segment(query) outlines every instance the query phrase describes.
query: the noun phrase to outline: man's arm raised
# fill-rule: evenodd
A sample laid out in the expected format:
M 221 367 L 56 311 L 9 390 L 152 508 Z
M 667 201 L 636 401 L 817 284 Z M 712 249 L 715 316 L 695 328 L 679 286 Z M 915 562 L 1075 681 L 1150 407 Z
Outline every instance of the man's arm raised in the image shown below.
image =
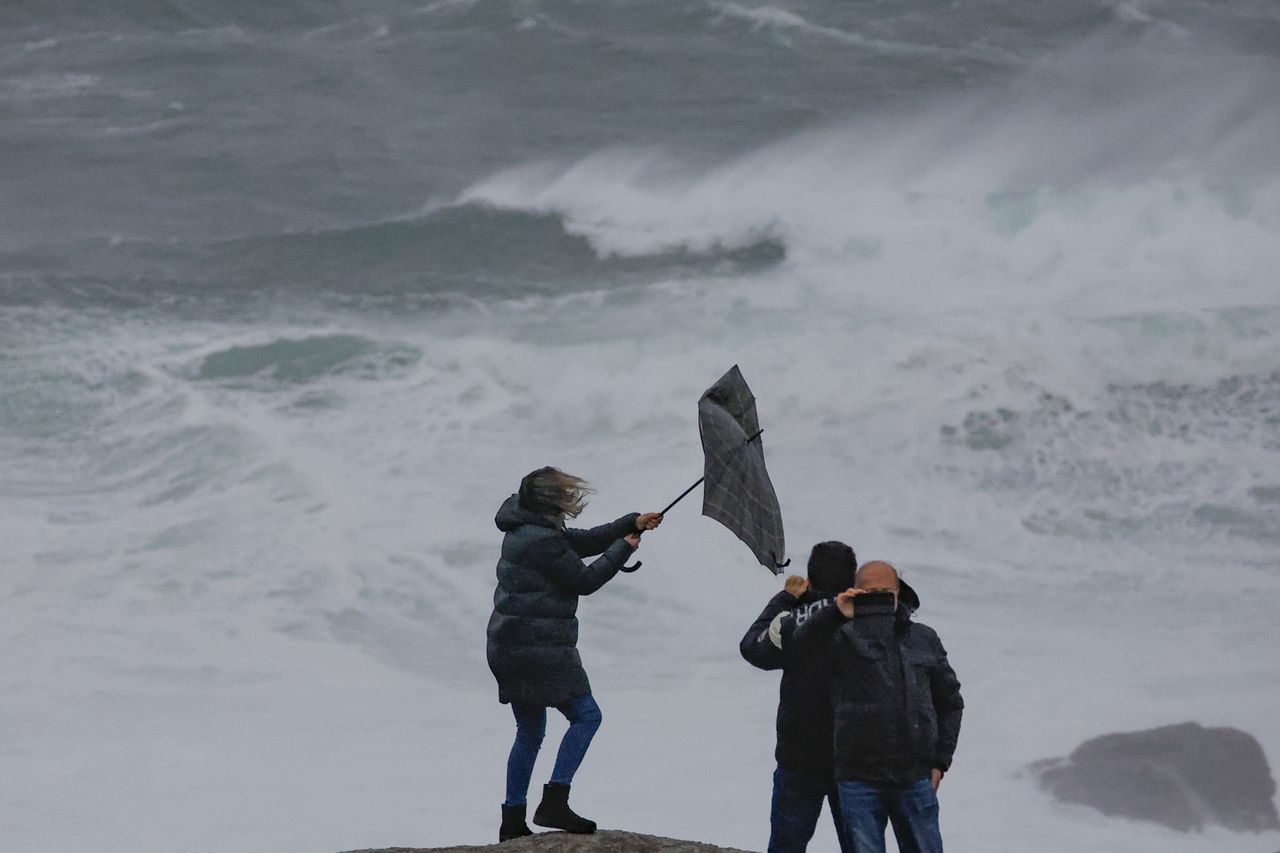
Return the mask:
M 784 590 L 775 595 L 748 629 L 740 642 L 740 652 L 745 660 L 758 668 L 765 670 L 782 669 L 784 662 L 779 634 L 774 629 L 780 618 L 785 618 L 798 603 L 800 597 L 808 588 L 808 582 L 801 576 L 792 576 L 787 579 Z

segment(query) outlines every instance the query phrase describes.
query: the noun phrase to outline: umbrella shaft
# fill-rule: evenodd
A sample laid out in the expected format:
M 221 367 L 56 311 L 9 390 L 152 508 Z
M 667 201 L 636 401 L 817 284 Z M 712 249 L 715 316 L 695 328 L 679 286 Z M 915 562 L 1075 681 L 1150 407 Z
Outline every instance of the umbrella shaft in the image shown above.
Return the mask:
M 682 500 L 698 486 L 704 482 L 705 477 L 701 477 L 669 504 L 661 511 L 663 515 Z
M 661 511 L 663 515 L 667 512 L 682 500 L 698 486 L 704 482 L 705 476 L 700 478 L 676 498 Z M 751 436 L 747 438 L 745 444 L 749 444 L 759 438 L 764 430 L 760 429 Z

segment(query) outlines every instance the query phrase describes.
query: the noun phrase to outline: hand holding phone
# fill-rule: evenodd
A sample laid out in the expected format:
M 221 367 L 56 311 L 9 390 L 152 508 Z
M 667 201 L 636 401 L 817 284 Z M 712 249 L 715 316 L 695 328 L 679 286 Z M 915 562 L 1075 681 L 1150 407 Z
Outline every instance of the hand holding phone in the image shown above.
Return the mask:
M 855 618 L 855 615 L 878 615 L 893 614 L 896 610 L 896 596 L 891 592 L 874 591 L 851 588 L 836 596 L 836 604 L 842 614 L 847 618 Z

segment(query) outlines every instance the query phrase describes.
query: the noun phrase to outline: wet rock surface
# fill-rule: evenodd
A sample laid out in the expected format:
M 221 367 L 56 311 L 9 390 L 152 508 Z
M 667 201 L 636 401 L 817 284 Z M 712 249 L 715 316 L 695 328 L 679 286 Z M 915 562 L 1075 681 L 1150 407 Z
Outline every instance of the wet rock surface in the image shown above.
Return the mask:
M 353 851 L 346 853 L 478 853 L 483 850 L 498 853 L 749 853 L 735 848 L 726 848 L 704 843 L 671 839 L 620 831 L 602 831 L 591 835 L 574 835 L 558 832 L 538 833 L 532 836 L 499 844 L 476 846 L 459 846 L 443 848 L 416 848 L 400 847 Z
M 1276 785 L 1261 746 L 1251 734 L 1232 728 L 1208 728 L 1190 722 L 1148 730 L 1104 735 L 1084 742 L 1069 757 L 1035 762 L 1029 769 L 1048 792 L 1063 802 L 1090 806 L 1108 815 L 1155 822 L 1180 831 L 1196 831 L 1211 823 L 1242 832 L 1280 829 L 1280 821 L 1274 801 Z

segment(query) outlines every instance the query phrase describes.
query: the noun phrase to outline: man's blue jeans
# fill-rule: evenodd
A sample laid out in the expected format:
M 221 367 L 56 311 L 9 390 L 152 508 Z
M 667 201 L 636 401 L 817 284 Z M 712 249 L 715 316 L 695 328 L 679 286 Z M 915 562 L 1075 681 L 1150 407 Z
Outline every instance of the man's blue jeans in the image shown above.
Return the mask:
M 778 767 L 774 773 L 771 818 L 771 833 L 767 853 L 803 853 L 815 831 L 824 800 L 828 801 L 842 851 L 849 853 L 853 848 L 848 845 L 845 830 L 841 820 L 839 803 L 834 783 L 827 779 L 818 779 Z
M 535 762 L 545 735 L 546 725 L 546 707 L 519 705 L 512 703 L 517 728 L 516 735 L 507 766 L 506 805 L 525 805 Z M 592 695 L 588 694 L 556 707 L 568 720 L 570 725 L 561 742 L 550 782 L 560 784 L 570 784 L 602 720 L 601 712 Z
M 942 853 L 943 847 L 940 833 L 938 801 L 930 780 L 924 779 L 903 788 L 888 788 L 850 781 L 837 782 L 841 813 L 854 853 L 884 853 L 886 822 L 892 822 L 900 853 Z

